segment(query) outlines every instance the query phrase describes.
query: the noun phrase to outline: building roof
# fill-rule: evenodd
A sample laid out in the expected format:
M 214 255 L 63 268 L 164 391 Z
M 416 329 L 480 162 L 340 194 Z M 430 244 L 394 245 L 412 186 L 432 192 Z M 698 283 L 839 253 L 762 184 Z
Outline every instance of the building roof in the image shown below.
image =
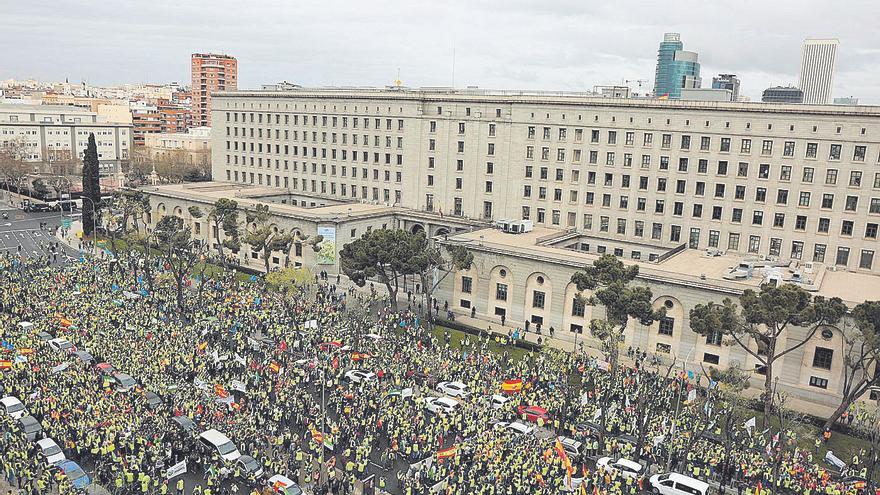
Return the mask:
M 758 289 L 764 278 L 760 273 L 748 279 L 730 280 L 723 277 L 747 257 L 731 253 L 709 257 L 704 250 L 685 249 L 659 262 L 621 258 L 626 265 L 639 265 L 640 278 L 663 283 L 692 286 L 736 296 L 746 289 Z M 497 229 L 485 229 L 453 235 L 440 243 L 462 244 L 473 250 L 480 250 L 514 257 L 564 265 L 577 268 L 589 265 L 601 255 L 596 253 L 571 250 L 548 244 L 542 241 L 564 230 L 535 227 L 532 231 L 521 234 L 509 234 Z M 839 297 L 851 306 L 864 301 L 880 299 L 880 275 L 825 270 L 822 277 L 816 277 L 819 285 L 817 294 L 827 297 Z
M 387 99 L 395 101 L 408 100 L 429 102 L 434 101 L 489 102 L 503 104 L 578 105 L 598 107 L 643 108 L 666 110 L 723 111 L 790 113 L 801 114 L 870 117 L 880 117 L 880 106 L 863 105 L 859 106 L 833 105 L 813 105 L 757 102 L 706 102 L 700 101 L 662 100 L 655 98 L 610 98 L 583 92 L 477 89 L 479 88 L 458 89 L 443 87 L 410 88 L 406 87 L 318 87 L 314 88 L 295 88 L 284 90 L 246 90 L 222 91 L 211 94 L 213 98 L 287 98 L 344 99 Z M 226 110 L 216 106 L 214 111 Z

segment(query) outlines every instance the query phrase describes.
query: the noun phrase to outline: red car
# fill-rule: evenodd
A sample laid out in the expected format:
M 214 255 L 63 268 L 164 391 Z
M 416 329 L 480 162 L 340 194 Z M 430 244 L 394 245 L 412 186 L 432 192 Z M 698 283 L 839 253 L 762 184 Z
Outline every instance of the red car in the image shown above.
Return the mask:
M 103 362 L 96 365 L 95 367 L 101 374 L 106 375 L 113 375 L 116 371 L 114 367 L 108 363 Z
M 520 405 L 517 410 L 519 417 L 523 417 L 524 414 L 527 421 L 537 422 L 540 417 L 545 422 L 549 422 L 550 418 L 550 415 L 547 410 L 538 406 L 530 406 Z

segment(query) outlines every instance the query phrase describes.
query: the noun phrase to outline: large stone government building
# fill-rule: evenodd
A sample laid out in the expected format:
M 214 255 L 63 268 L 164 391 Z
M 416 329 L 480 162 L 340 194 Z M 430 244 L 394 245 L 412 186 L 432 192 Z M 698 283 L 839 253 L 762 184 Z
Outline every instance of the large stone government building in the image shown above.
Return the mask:
M 580 94 L 470 90 L 329 88 L 222 92 L 213 95 L 212 161 L 214 184 L 151 187 L 153 213 L 187 215 L 186 206 L 230 195 L 244 204 L 268 203 L 278 226 L 333 239 L 337 250 L 367 229 L 387 227 L 423 230 L 442 244 L 463 243 L 476 254 L 473 269 L 446 278 L 437 296 L 454 310 L 499 323 L 553 327 L 561 340 L 587 339 L 592 309 L 576 304 L 570 275 L 605 252 L 641 266 L 642 280 L 667 310 L 667 318 L 648 327 L 635 323 L 627 344 L 698 364 L 755 366 L 755 362 L 739 349 L 692 333 L 687 314 L 697 303 L 734 296 L 765 281 L 798 283 L 814 293 L 842 297 L 850 306 L 867 299 L 880 299 L 880 262 L 875 260 L 880 212 L 880 107 L 705 102 L 599 98 Z M 842 388 L 843 342 L 838 328 L 819 332 L 808 345 L 784 357 L 780 383 L 801 397 L 830 405 Z M 271 266 L 302 264 L 336 272 L 339 258 L 316 260 L 315 253 L 296 244 L 290 253 L 275 253 Z M 491 226 L 497 221 L 535 225 L 531 232 L 510 235 Z M 241 260 L 256 262 L 257 255 L 242 248 Z M 194 229 L 212 243 L 207 226 Z

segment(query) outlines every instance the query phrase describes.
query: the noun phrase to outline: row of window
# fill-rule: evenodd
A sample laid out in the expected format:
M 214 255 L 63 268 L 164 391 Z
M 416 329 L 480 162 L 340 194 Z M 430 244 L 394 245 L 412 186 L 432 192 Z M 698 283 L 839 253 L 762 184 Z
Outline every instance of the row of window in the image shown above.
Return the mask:
M 292 119 L 293 125 L 299 125 L 317 127 L 320 121 L 320 127 L 335 127 L 348 128 L 351 121 L 351 127 L 357 129 L 360 125 L 364 129 L 370 129 L 371 117 L 351 117 L 323 116 L 311 115 L 311 122 L 308 115 L 302 115 L 296 114 L 292 115 L 286 114 L 280 114 L 245 112 L 226 112 L 226 122 L 235 122 L 264 123 L 269 124 L 281 125 L 283 120 L 283 125 L 290 125 Z M 372 118 L 373 128 L 378 130 L 382 128 L 383 118 Z M 384 119 L 385 130 L 390 131 L 394 128 L 394 119 Z M 396 131 L 404 131 L 404 119 L 396 119 Z

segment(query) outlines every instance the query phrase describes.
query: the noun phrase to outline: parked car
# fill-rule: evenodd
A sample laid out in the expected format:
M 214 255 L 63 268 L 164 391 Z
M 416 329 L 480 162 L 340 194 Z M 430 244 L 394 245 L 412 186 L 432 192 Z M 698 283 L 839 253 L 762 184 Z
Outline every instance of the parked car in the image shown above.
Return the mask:
M 93 356 L 88 352 L 84 350 L 80 350 L 73 353 L 74 355 L 84 362 L 89 363 L 93 363 L 95 360 Z
M 652 493 L 660 495 L 707 495 L 709 489 L 709 485 L 703 481 L 680 474 L 672 472 L 673 473 L 658 474 L 651 476 L 648 483 Z
M 227 462 L 234 462 L 242 455 L 233 442 L 223 433 L 215 429 L 210 429 L 200 434 L 199 439 L 203 446 L 210 452 L 219 455 L 221 459 Z
M 446 413 L 452 413 L 460 404 L 457 400 L 447 397 L 428 397 L 425 402 L 425 408 L 429 411 L 435 414 Z
M 493 428 L 497 430 L 505 430 L 510 432 L 516 435 L 524 435 L 532 433 L 535 429 L 535 425 L 528 425 L 518 421 L 511 422 L 503 421 L 499 421 L 494 424 Z
M 447 382 L 439 382 L 436 388 L 437 391 L 453 397 L 463 398 L 467 398 L 470 394 L 467 388 L 467 385 L 458 381 Z
M 517 408 L 518 415 L 522 418 L 523 417 L 527 420 L 533 422 L 538 422 L 539 419 L 546 423 L 550 420 L 550 414 L 546 409 L 533 405 L 529 406 L 523 405 Z
M 158 409 L 162 404 L 162 399 L 158 395 L 151 391 L 146 391 L 143 397 L 146 402 L 149 409 L 154 410 Z
M 197 429 L 198 425 L 189 418 L 185 416 L 176 416 L 171 419 L 178 427 L 182 432 L 190 434 L 194 434 Z
M 137 381 L 130 376 L 124 373 L 116 372 L 112 377 L 114 391 L 126 393 L 134 389 L 137 385 Z
M 27 411 L 23 403 L 18 398 L 11 396 L 7 396 L 0 400 L 0 404 L 3 408 L 5 413 L 16 420 L 20 419 L 29 413 Z
M 43 437 L 43 428 L 37 419 L 30 415 L 26 415 L 18 419 L 19 426 L 29 441 L 35 441 Z
M 564 436 L 557 437 L 566 453 L 573 462 L 578 462 L 582 461 L 584 452 L 583 447 L 583 443 L 577 440 Z
M 240 468 L 243 479 L 248 480 L 258 480 L 263 475 L 264 471 L 262 465 L 251 456 L 249 455 L 241 455 L 235 462 L 238 467 Z
M 73 487 L 80 490 L 84 490 L 91 484 L 91 480 L 89 477 L 77 463 L 73 461 L 66 461 L 59 465 L 60 471 L 67 477 Z
M 36 442 L 36 445 L 40 448 L 41 454 L 45 460 L 47 465 L 51 467 L 59 465 L 67 460 L 65 454 L 53 439 L 47 437 Z
M 509 396 L 504 395 L 500 394 L 495 394 L 491 396 L 490 395 L 489 399 L 492 409 L 496 410 L 500 409 L 511 400 Z
M 303 495 L 302 489 L 294 482 L 288 478 L 282 475 L 274 475 L 268 479 L 267 484 L 270 487 L 277 493 L 281 495 Z
M 622 477 L 626 479 L 631 479 L 635 480 L 642 476 L 644 472 L 644 467 L 639 463 L 623 458 L 601 457 L 597 462 L 597 466 L 603 466 L 617 473 Z
M 359 383 L 372 381 L 377 379 L 376 374 L 368 371 L 360 370 L 351 370 L 346 373 L 345 376 L 347 379 L 354 383 Z
M 76 351 L 75 346 L 69 341 L 66 338 L 61 337 L 55 338 L 49 341 L 49 346 L 56 350 L 65 352 L 66 353 L 71 353 Z
M 104 375 L 113 375 L 116 371 L 114 367 L 108 363 L 102 362 L 95 365 L 95 369 L 100 373 Z

